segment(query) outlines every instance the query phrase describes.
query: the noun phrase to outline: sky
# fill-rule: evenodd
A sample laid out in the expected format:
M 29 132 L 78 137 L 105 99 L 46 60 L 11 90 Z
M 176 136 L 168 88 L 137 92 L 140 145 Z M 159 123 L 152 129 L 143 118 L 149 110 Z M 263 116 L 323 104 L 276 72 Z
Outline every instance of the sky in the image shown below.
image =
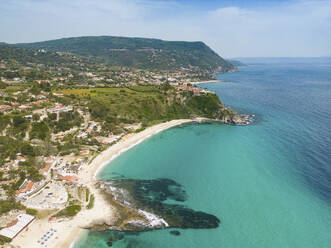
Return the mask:
M 0 41 L 10 43 L 42 41 L 67 37 L 106 35 L 157 38 L 168 40 L 203 41 L 215 51 L 226 58 L 241 57 L 308 57 L 331 56 L 331 0 L 208 0 L 76 0 L 0 0 Z

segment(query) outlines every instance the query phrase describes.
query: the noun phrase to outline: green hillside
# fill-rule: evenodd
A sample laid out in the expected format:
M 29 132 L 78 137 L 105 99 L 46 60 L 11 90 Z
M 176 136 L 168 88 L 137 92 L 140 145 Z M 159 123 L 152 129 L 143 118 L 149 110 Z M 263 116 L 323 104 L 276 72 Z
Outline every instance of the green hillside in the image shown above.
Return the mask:
M 16 44 L 16 46 L 33 49 L 44 49 L 54 51 L 68 52 L 84 56 L 90 56 L 99 58 L 111 65 L 118 66 L 125 66 L 143 69 L 156 69 L 167 70 L 185 68 L 195 70 L 204 70 L 211 73 L 216 72 L 225 72 L 234 69 L 233 65 L 221 57 L 202 42 L 165 41 L 157 39 L 116 37 L 110 36 L 100 36 L 98 37 L 86 37 L 66 38 L 41 42 Z
M 61 93 L 68 97 L 68 101 L 76 101 L 88 106 L 93 120 L 104 122 L 108 130 L 116 129 L 120 123 L 135 123 L 140 122 L 149 126 L 158 123 L 175 119 L 181 119 L 197 117 L 205 117 L 214 119 L 218 119 L 226 115 L 231 121 L 234 113 L 228 109 L 226 109 L 216 94 L 202 94 L 199 96 L 195 96 L 190 92 L 177 92 L 174 87 L 158 86 L 137 86 L 128 88 L 104 88 L 82 89 L 69 88 L 56 91 L 57 93 Z
M 68 53 L 64 54 L 60 54 L 53 51 L 39 51 L 17 47 L 13 45 L 3 44 L 0 43 L 0 60 L 12 61 L 13 62 L 18 63 L 22 65 L 30 65 L 31 63 L 35 64 L 52 65 L 57 64 L 70 65 L 74 65 L 75 63 L 88 62 L 95 61 L 81 56 L 76 56 Z

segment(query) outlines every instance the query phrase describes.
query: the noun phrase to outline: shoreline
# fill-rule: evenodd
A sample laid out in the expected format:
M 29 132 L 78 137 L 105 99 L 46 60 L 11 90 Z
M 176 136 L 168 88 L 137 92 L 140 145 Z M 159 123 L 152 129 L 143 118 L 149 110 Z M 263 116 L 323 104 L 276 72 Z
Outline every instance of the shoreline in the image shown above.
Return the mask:
M 204 84 L 213 83 L 221 83 L 224 81 L 220 80 L 209 80 L 205 81 L 201 81 L 195 82 L 191 82 L 192 85 Z
M 181 119 L 173 120 L 151 126 L 142 131 L 138 133 L 131 133 L 124 136 L 116 143 L 109 147 L 105 150 L 100 153 L 91 163 L 84 168 L 79 175 L 79 177 L 88 177 L 90 181 L 95 181 L 98 173 L 108 164 L 123 153 L 144 141 L 145 140 L 160 132 L 164 131 L 170 128 L 184 124 L 191 123 L 198 123 L 212 120 L 205 118 L 197 118 L 195 119 Z
M 48 248 L 57 247 L 61 247 L 65 248 L 74 247 L 75 243 L 82 237 L 84 227 L 93 222 L 99 220 L 107 220 L 110 224 L 116 220 L 116 209 L 107 202 L 104 197 L 95 186 L 97 174 L 107 165 L 118 156 L 156 134 L 173 127 L 189 123 L 198 123 L 205 122 L 210 120 L 206 118 L 197 118 L 195 119 L 178 119 L 154 125 L 138 133 L 131 133 L 124 136 L 116 143 L 112 145 L 103 151 L 94 158 L 91 163 L 82 168 L 78 175 L 79 180 L 82 185 L 87 186 L 95 197 L 94 206 L 92 209 L 85 209 L 81 211 L 74 217 L 68 220 L 62 220 L 54 222 L 49 222 L 47 218 L 38 219 L 30 225 L 28 229 L 15 238 L 11 243 L 15 247 L 23 247 L 30 248 L 43 247 L 37 242 L 41 236 L 51 228 L 55 228 L 57 231 L 57 238 L 48 243 Z M 99 211 L 100 208 L 104 211 Z
M 97 177 L 98 173 L 104 169 L 108 164 L 122 154 L 139 144 L 151 137 L 161 132 L 174 127 L 179 126 L 183 124 L 194 123 L 199 123 L 207 121 L 211 121 L 206 118 L 197 118 L 195 119 L 179 119 L 157 124 L 146 128 L 146 129 L 138 133 L 131 133 L 124 136 L 116 143 L 112 145 L 102 152 L 92 161 L 90 165 L 92 168 L 88 171 L 88 175 L 89 179 L 93 181 L 97 181 Z M 81 238 L 84 232 L 81 230 L 75 239 L 71 239 L 71 242 L 69 248 L 74 248 L 75 243 Z M 98 165 L 100 158 L 104 161 Z

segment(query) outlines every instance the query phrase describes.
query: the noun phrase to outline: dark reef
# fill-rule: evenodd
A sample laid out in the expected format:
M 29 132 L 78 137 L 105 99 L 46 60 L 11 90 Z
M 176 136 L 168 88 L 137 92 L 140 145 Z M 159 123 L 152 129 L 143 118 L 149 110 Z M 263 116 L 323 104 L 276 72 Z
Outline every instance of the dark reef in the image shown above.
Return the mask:
M 180 234 L 180 232 L 176 230 L 172 230 L 171 232 L 170 230 L 170 234 L 177 236 L 181 235 Z
M 181 185 L 170 179 L 139 180 L 131 179 L 121 179 L 119 180 L 114 180 L 105 182 L 118 189 L 123 189 L 127 192 L 129 192 L 130 197 L 121 195 L 122 196 L 117 195 L 117 200 L 121 199 L 122 203 L 126 202 L 130 202 L 130 206 L 134 206 L 134 208 L 143 210 L 156 215 L 163 219 L 168 223 L 168 227 L 189 228 L 218 228 L 220 221 L 216 216 L 206 213 L 200 211 L 196 211 L 185 206 L 185 205 L 165 203 L 165 201 L 170 200 L 177 202 L 184 202 L 187 198 L 187 193 L 183 190 Z
M 108 225 L 103 223 L 97 224 L 89 228 L 93 230 L 98 230 L 107 235 L 107 240 L 105 241 L 108 246 L 114 246 L 114 242 L 120 242 L 126 245 L 126 247 L 135 247 L 141 245 L 139 241 L 133 237 L 139 234 L 139 232 L 148 231 L 165 228 L 191 228 L 198 229 L 217 228 L 221 221 L 214 215 L 200 211 L 193 210 L 183 204 L 186 200 L 188 196 L 182 186 L 173 180 L 165 178 L 150 180 L 126 179 L 117 175 L 116 180 L 100 181 L 99 185 L 112 205 L 117 209 L 119 218 L 114 225 Z M 178 236 L 181 234 L 179 230 L 169 230 L 170 235 Z

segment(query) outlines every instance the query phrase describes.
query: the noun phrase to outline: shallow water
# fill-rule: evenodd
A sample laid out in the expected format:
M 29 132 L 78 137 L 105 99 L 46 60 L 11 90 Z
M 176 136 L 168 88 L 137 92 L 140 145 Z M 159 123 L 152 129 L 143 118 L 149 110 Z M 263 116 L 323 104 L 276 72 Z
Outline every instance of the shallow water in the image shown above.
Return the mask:
M 99 174 L 100 179 L 112 179 L 120 175 L 127 178 L 142 179 L 170 178 L 183 185 L 188 197 L 184 204 L 190 208 L 203 211 L 217 216 L 221 221 L 219 228 L 205 230 L 179 229 L 181 236 L 170 235 L 168 230 L 161 230 L 126 236 L 124 240 L 114 243 L 112 247 L 198 247 L 225 247 L 232 248 L 243 247 L 247 248 L 266 247 L 289 247 L 294 248 L 331 247 L 331 116 L 331 61 L 322 60 L 286 61 L 253 60 L 245 62 L 249 65 L 241 68 L 241 72 L 219 75 L 226 82 L 200 85 L 216 92 L 225 104 L 243 112 L 256 114 L 256 122 L 248 126 L 233 126 L 218 124 L 186 125 L 168 130 L 154 136 L 128 151 L 116 159 Z M 108 232 L 89 232 L 74 247 L 107 247 Z

